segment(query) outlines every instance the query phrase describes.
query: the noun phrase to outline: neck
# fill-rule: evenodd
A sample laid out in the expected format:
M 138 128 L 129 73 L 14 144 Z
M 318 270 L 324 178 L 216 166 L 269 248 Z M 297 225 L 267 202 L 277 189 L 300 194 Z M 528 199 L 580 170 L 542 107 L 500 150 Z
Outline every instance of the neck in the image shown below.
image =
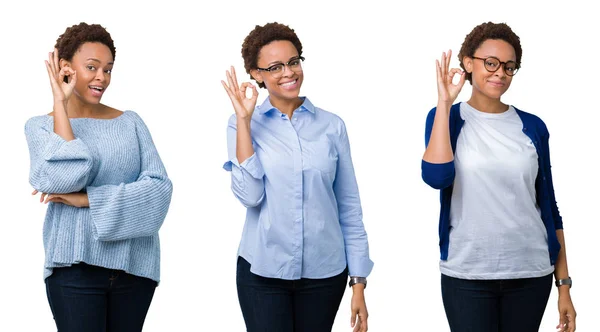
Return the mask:
M 297 109 L 304 101 L 299 97 L 292 99 L 280 99 L 274 98 L 270 96 L 271 105 L 278 109 L 281 113 L 286 114 L 291 120 L 294 110 Z
M 493 98 L 489 97 L 477 92 L 474 88 L 471 97 L 467 103 L 474 108 L 482 112 L 489 113 L 503 113 L 508 109 L 508 105 L 501 102 L 500 98 Z
M 85 102 L 77 96 L 72 96 L 69 100 L 67 106 L 67 113 L 69 118 L 89 118 L 98 117 L 98 116 L 104 107 L 102 104 L 90 104 Z

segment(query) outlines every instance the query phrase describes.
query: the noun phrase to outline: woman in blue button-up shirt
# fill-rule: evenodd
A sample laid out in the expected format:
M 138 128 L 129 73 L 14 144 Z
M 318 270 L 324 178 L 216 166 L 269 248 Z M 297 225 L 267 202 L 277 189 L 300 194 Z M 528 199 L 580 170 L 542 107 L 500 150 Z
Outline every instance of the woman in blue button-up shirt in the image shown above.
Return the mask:
M 223 167 L 232 173 L 232 192 L 248 210 L 238 253 L 237 282 L 239 300 L 248 331 L 331 331 L 335 316 L 343 295 L 348 274 L 353 285 L 352 312 L 352 324 L 356 331 L 367 331 L 367 312 L 364 296 L 366 278 L 372 270 L 373 264 L 369 257 L 367 236 L 363 225 L 361 205 L 344 122 L 337 116 L 314 106 L 308 98 L 299 96 L 303 80 L 302 61 L 302 45 L 294 31 L 284 24 L 271 23 L 255 28 L 245 39 L 242 50 L 246 70 L 261 88 L 266 88 L 270 96 L 256 108 L 258 93 L 256 87 L 248 82 L 238 85 L 234 68 L 227 72 L 227 81 L 222 83 L 234 106 L 235 114 L 230 119 L 227 133 L 229 161 Z M 252 89 L 252 96 L 247 99 L 247 89 Z

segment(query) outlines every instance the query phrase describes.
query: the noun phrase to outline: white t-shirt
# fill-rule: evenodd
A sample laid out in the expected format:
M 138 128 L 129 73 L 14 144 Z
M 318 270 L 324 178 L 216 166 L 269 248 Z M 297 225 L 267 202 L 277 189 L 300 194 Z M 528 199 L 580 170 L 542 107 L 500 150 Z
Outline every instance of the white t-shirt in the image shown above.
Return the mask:
M 463 102 L 460 106 L 460 115 L 465 122 L 458 137 L 455 154 L 455 167 L 456 173 L 451 201 L 450 220 L 450 237 L 448 259 L 440 262 L 441 272 L 448 276 L 465 279 L 513 279 L 545 276 L 553 272 L 554 268 L 550 263 L 546 230 L 536 201 L 535 182 L 538 171 L 538 155 L 530 138 L 524 134 L 522 121 L 512 106 L 505 112 L 498 114 L 484 113 Z

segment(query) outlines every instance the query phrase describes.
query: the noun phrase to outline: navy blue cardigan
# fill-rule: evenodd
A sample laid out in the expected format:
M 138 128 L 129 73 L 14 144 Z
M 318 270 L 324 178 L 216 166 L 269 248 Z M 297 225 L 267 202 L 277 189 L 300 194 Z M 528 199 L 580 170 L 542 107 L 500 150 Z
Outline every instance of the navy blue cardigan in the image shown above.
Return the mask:
M 562 221 L 556 202 L 552 181 L 549 148 L 549 133 L 545 124 L 540 118 L 532 114 L 521 111 L 515 108 L 523 124 L 523 131 L 533 142 L 537 152 L 539 169 L 535 184 L 537 203 L 541 210 L 541 217 L 547 230 L 549 255 L 551 264 L 554 265 L 561 247 L 555 231 L 563 228 Z M 447 260 L 449 243 L 450 209 L 455 173 L 454 161 L 440 164 L 429 163 L 422 160 L 422 178 L 427 184 L 436 189 L 440 189 L 440 199 L 441 205 L 439 223 L 439 242 L 442 260 Z M 465 121 L 460 116 L 460 103 L 456 103 L 451 107 L 449 121 L 451 145 L 454 153 L 456 149 L 457 139 Z M 434 107 L 429 113 L 426 120 L 425 141 L 427 147 L 431 135 L 436 109 Z

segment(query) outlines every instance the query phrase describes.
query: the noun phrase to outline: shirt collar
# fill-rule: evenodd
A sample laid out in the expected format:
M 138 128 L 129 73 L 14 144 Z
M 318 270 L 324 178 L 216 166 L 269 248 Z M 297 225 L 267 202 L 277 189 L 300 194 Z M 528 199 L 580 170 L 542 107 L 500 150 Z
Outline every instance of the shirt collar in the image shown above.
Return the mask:
M 263 115 L 277 109 L 270 103 L 270 99 L 268 96 L 258 108 L 259 114 Z M 303 102 L 297 110 L 300 111 L 309 111 L 309 112 L 314 114 L 316 109 L 315 107 L 310 101 L 307 97 L 300 97 L 303 101 Z

